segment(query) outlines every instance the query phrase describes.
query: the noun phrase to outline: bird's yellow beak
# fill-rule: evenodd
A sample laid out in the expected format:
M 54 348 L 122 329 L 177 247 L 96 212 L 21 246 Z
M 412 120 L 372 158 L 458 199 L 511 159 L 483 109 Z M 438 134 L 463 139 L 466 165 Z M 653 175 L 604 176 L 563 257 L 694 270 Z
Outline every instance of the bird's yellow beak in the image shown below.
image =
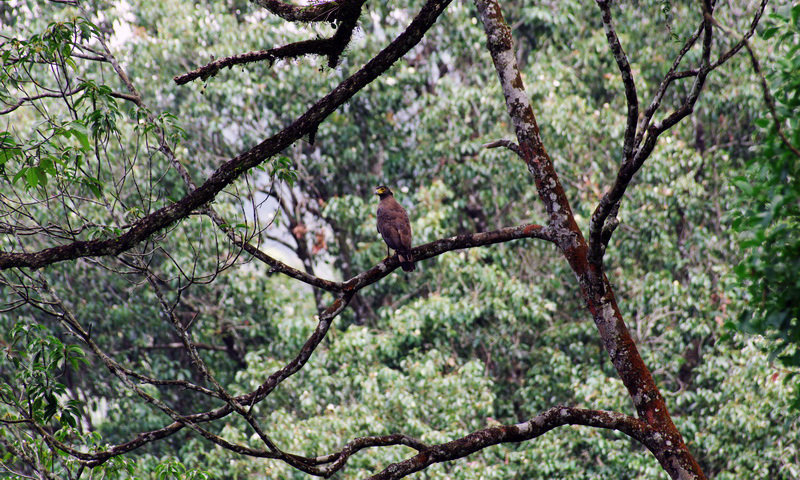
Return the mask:
M 376 188 L 374 193 L 377 195 L 382 195 L 386 191 L 385 187 L 381 186 L 380 186 Z

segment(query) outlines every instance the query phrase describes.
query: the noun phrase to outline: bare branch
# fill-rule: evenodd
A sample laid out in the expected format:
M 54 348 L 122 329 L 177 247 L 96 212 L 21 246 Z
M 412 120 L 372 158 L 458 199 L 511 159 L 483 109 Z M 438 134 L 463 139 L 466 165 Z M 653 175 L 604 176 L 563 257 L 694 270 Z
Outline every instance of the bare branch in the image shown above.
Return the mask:
M 632 71 L 626 55 L 622 47 L 613 25 L 610 9 L 611 0 L 595 0 L 602 11 L 602 19 L 608 43 L 619 69 L 624 87 L 627 101 L 627 122 L 624 136 L 623 151 L 623 161 L 629 159 L 632 155 L 638 119 L 638 99 Z
M 653 151 L 660 135 L 691 114 L 703 88 L 708 74 L 737 52 L 753 34 L 766 6 L 767 0 L 763 0 L 754 15 L 750 28 L 740 42 L 713 63 L 710 61 L 714 21 L 712 1 L 703 0 L 702 5 L 703 21 L 697 32 L 688 39 L 682 48 L 659 86 L 652 102 L 645 110 L 643 118 L 640 120 L 634 144 L 633 158 L 625 159 L 619 170 L 614 184 L 602 197 L 592 216 L 590 228 L 590 245 L 589 260 L 595 267 L 600 267 L 605 250 L 611 237 L 619 222 L 616 216 L 623 196 L 631 180 Z M 650 122 L 670 84 L 676 79 L 695 76 L 695 80 L 689 93 L 678 108 L 661 121 L 651 125 Z M 676 73 L 677 68 L 685 55 L 702 35 L 703 40 L 700 65 L 696 68 Z
M 341 105 L 387 70 L 391 65 L 417 44 L 447 6 L 451 0 L 429 0 L 404 32 L 358 71 L 341 83 L 328 94 L 313 105 L 307 112 L 274 136 L 223 164 L 200 186 L 175 203 L 166 206 L 138 220 L 129 231 L 112 238 L 75 242 L 29 253 L 0 253 L 0 270 L 17 267 L 39 268 L 56 262 L 90 256 L 116 255 L 131 248 L 148 237 L 187 216 L 194 210 L 211 201 L 224 188 L 244 173 L 285 148 L 298 139 L 315 130 L 321 122 Z
M 218 59 L 187 73 L 174 77 L 174 82 L 178 85 L 183 85 L 197 79 L 205 80 L 216 75 L 222 69 L 245 64 L 267 60 L 271 63 L 279 59 L 294 58 L 312 54 L 321 55 L 328 55 L 331 51 L 330 39 L 314 39 L 293 43 L 270 49 L 249 52 Z
M 762 0 L 758 9 L 755 14 L 748 30 L 733 47 L 721 55 L 711 66 L 712 70 L 723 64 L 741 50 L 742 47 L 747 46 L 749 40 L 755 33 L 756 28 L 766 7 L 768 0 Z M 720 25 L 714 18 L 713 20 L 714 24 L 718 26 L 729 34 L 731 33 Z
M 74 95 L 86 88 L 82 85 L 70 91 L 60 92 L 50 92 L 37 95 L 28 96 L 19 98 L 16 102 L 12 104 L 7 108 L 0 111 L 0 115 L 3 115 L 12 112 L 24 104 L 33 101 L 45 98 L 63 98 Z
M 320 314 L 318 325 L 296 357 L 283 368 L 270 375 L 258 389 L 248 394 L 229 398 L 231 403 L 206 412 L 180 416 L 175 422 L 160 429 L 141 433 L 133 440 L 112 447 L 104 451 L 90 453 L 80 452 L 63 445 L 57 447 L 82 460 L 86 466 L 98 466 L 114 456 L 120 455 L 162 438 L 169 436 L 188 425 L 204 437 L 231 450 L 248 455 L 281 459 L 312 474 L 314 463 L 341 462 L 341 466 L 346 458 L 319 458 L 313 462 L 302 464 L 302 457 L 287 454 L 276 449 L 272 452 L 266 452 L 226 443 L 222 438 L 215 438 L 206 429 L 201 429 L 196 425 L 224 417 L 236 410 L 232 405 L 251 406 L 266 398 L 281 382 L 301 369 L 324 337 L 333 320 L 345 307 L 355 292 L 381 279 L 399 267 L 400 263 L 395 255 L 342 284 L 341 290 L 344 294 Z M 461 235 L 439 240 L 415 248 L 411 251 L 415 258 L 422 260 L 448 251 L 503 242 L 520 238 L 538 238 L 551 240 L 550 230 L 538 225 L 525 225 L 489 232 Z M 155 384 L 168 384 L 145 377 L 121 366 L 104 354 L 85 331 L 70 317 L 62 317 L 101 358 L 111 371 L 137 378 L 146 379 Z M 356 451 L 369 446 L 379 446 L 380 440 L 373 444 L 365 440 L 348 447 L 354 449 L 348 456 Z M 220 398 L 221 393 L 195 386 L 205 394 Z M 422 445 L 406 439 L 395 444 L 406 444 L 413 447 Z M 163 406 L 162 410 L 169 411 L 168 407 Z
M 704 25 L 702 21 L 699 26 L 693 34 L 687 39 L 674 60 L 670 68 L 667 72 L 657 88 L 652 101 L 644 111 L 643 116 L 638 125 L 635 146 L 639 147 L 655 113 L 660 106 L 666 91 L 673 81 L 679 79 L 698 75 L 698 69 L 687 70 L 680 72 L 676 72 L 686 54 L 688 53 L 695 44 L 704 30 Z
M 589 261 L 589 248 L 575 220 L 565 194 L 541 141 L 531 106 L 516 62 L 510 28 L 505 22 L 497 0 L 474 0 L 487 37 L 487 46 L 493 60 L 506 100 L 507 111 L 514 124 L 520 146 L 525 154 L 529 169 L 534 176 L 539 194 L 550 214 L 549 228 L 553 239 L 560 248 L 578 280 L 583 298 L 601 337 L 604 347 L 628 392 L 640 418 L 653 428 L 669 448 L 650 449 L 665 470 L 675 479 L 705 479 L 702 470 L 690 452 L 670 417 L 665 401 L 640 355 L 619 310 L 611 284 L 600 266 Z M 426 452 L 401 464 L 396 464 L 383 472 L 378 478 L 400 478 L 392 475 L 406 468 L 409 473 L 428 464 L 433 453 Z M 456 458 L 471 453 L 478 437 L 470 440 L 465 451 L 456 446 L 442 454 L 442 459 Z M 706 28 L 707 35 L 704 44 L 707 53 L 710 48 L 710 29 Z M 707 1 L 704 7 L 704 16 L 710 16 L 710 7 Z
M 736 46 L 720 58 L 721 59 L 716 62 L 720 64 L 725 60 L 731 56 L 743 46 L 745 47 L 750 57 L 753 70 L 758 76 L 764 99 L 774 123 L 778 136 L 787 148 L 796 156 L 800 159 L 800 150 L 791 143 L 784 133 L 781 123 L 777 113 L 775 103 L 765 76 L 764 75 L 755 52 L 749 42 L 749 38 L 753 35 L 758 18 L 761 12 L 760 11 L 750 29 L 746 34 L 742 36 Z M 735 33 L 720 24 L 715 19 L 715 25 L 730 35 L 735 35 Z M 766 0 L 762 0 L 761 9 L 763 10 L 766 4 Z
M 334 35 L 329 38 L 308 40 L 292 43 L 266 50 L 255 51 L 219 59 L 185 74 L 174 77 L 176 85 L 182 85 L 198 78 L 205 80 L 216 75 L 221 69 L 266 60 L 273 64 L 277 59 L 295 58 L 314 54 L 328 57 L 328 63 L 331 68 L 335 67 L 338 63 L 339 58 L 350 41 L 354 29 L 361 12 L 361 8 L 366 0 L 339 0 L 335 5 L 334 9 L 328 9 L 327 12 L 336 12 L 336 17 L 340 22 Z M 278 1 L 261 0 L 270 5 L 275 4 L 281 8 L 285 7 L 295 12 L 302 7 L 293 7 Z
M 394 434 L 383 436 L 371 436 L 358 438 L 349 442 L 338 452 L 327 455 L 309 459 L 312 462 L 321 464 L 332 462 L 331 464 L 319 470 L 320 474 L 327 477 L 339 470 L 345 465 L 350 456 L 366 448 L 399 445 L 407 446 L 421 452 L 429 448 L 427 445 L 416 439 L 402 434 Z
M 552 162 L 541 140 L 539 128 L 529 99 L 525 91 L 522 79 L 516 59 L 510 27 L 506 24 L 499 4 L 494 1 L 475 0 L 475 4 L 486 33 L 487 47 L 491 55 L 503 92 L 508 113 L 514 126 L 521 155 L 534 179 L 539 197 L 542 201 L 549 216 L 550 238 L 567 252 L 573 252 L 578 245 L 574 233 L 579 230 L 572 214 L 570 205 Z
M 538 238 L 554 242 L 552 231 L 548 228 L 533 224 L 515 226 L 494 231 L 460 235 L 438 240 L 414 248 L 410 251 L 415 261 L 419 261 L 436 256 L 449 251 L 505 242 L 516 239 L 527 238 Z M 349 280 L 343 283 L 342 288 L 344 292 L 355 292 L 368 285 L 374 283 L 387 275 L 400 266 L 400 262 L 397 255 L 393 255 L 370 269 L 357 275 Z
M 765 77 L 761 69 L 757 58 L 748 41 L 745 45 L 751 59 L 754 71 L 759 77 L 762 90 L 765 102 L 769 110 L 778 135 L 781 140 L 788 149 L 796 156 L 800 159 L 800 150 L 789 141 L 784 132 L 779 118 L 776 111 L 776 106 Z
M 459 459 L 493 445 L 504 443 L 516 443 L 536 438 L 553 429 L 565 425 L 580 425 L 619 431 L 637 440 L 652 449 L 658 443 L 658 436 L 648 425 L 638 419 L 614 412 L 560 406 L 554 407 L 527 421 L 519 424 L 492 427 L 477 431 L 459 439 L 429 447 L 413 457 L 386 467 L 383 471 L 369 478 L 369 480 L 394 480 L 402 478 L 436 463 Z
M 53 301 L 57 302 L 63 313 L 58 318 L 66 328 L 84 341 L 103 362 L 108 369 L 127 387 L 134 392 L 147 403 L 153 405 L 171 418 L 177 423 L 194 431 L 204 438 L 222 447 L 240 454 L 262 457 L 274 458 L 280 456 L 276 453 L 260 451 L 244 445 L 234 444 L 211 432 L 201 427 L 195 422 L 187 417 L 180 414 L 161 400 L 147 393 L 132 381 L 127 369 L 123 368 L 101 350 L 92 340 L 89 331 L 83 328 L 75 316 L 60 299 L 57 294 L 40 275 L 40 281 Z M 36 422 L 30 423 L 34 429 L 50 447 L 64 451 L 88 464 L 98 459 L 97 452 L 87 453 L 71 447 L 56 438 Z M 220 393 L 210 391 L 206 393 L 211 396 L 221 396 Z
M 500 147 L 504 147 L 510 150 L 519 156 L 519 157 L 524 159 L 524 154 L 520 148 L 517 144 L 510 140 L 504 139 L 494 141 L 485 144 L 481 147 L 488 149 L 496 148 Z
M 168 343 L 153 344 L 149 346 L 141 347 L 135 347 L 135 349 L 142 350 L 176 350 L 183 349 L 184 347 L 183 343 L 174 342 Z M 216 345 L 205 343 L 192 342 L 196 349 L 225 352 L 228 351 L 228 347 L 220 345 Z M 132 350 L 134 350 L 134 347 L 117 350 L 116 353 L 120 353 Z
M 280 261 L 269 255 L 251 243 L 247 242 L 230 227 L 224 221 L 213 209 L 209 209 L 207 213 L 218 226 L 220 226 L 234 245 L 244 250 L 262 262 L 270 266 L 273 271 L 278 272 L 301 281 L 309 285 L 331 292 L 338 292 L 342 290 L 342 283 L 326 280 L 290 266 Z

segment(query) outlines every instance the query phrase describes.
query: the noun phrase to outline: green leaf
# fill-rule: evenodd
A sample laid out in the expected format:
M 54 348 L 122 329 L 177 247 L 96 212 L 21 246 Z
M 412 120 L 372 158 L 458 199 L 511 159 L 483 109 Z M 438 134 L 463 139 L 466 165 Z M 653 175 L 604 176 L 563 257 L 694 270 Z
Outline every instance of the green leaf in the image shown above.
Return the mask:
M 37 171 L 37 167 L 30 167 L 25 170 L 25 176 L 27 183 L 28 187 L 33 188 L 37 187 L 39 183 L 39 176 Z
M 767 128 L 769 127 L 771 123 L 770 119 L 766 118 L 759 118 L 754 121 L 755 125 L 761 128 Z
M 775 35 L 779 30 L 779 27 L 775 26 L 766 29 L 761 33 L 761 37 L 764 39 L 769 39 Z
M 0 166 L 4 165 L 11 159 L 17 156 L 21 156 L 23 151 L 19 148 L 4 148 L 0 150 Z
M 83 151 L 91 151 L 91 144 L 88 137 L 88 131 L 85 126 L 77 122 L 73 122 L 73 128 L 68 130 L 80 141 Z

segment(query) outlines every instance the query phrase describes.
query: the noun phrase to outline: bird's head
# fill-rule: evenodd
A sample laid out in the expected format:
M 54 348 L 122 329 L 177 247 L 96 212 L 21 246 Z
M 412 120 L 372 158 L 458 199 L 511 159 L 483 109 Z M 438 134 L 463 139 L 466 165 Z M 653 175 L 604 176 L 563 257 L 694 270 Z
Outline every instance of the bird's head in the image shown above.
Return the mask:
M 388 196 L 392 196 L 393 195 L 391 190 L 387 187 L 383 185 L 377 186 L 374 193 L 380 197 L 382 199 Z

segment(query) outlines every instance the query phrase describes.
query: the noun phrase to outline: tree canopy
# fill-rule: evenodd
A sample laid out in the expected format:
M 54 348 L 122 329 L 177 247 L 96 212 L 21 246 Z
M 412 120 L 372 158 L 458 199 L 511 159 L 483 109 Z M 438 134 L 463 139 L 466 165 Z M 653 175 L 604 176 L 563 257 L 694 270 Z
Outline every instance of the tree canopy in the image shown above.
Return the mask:
M 800 223 L 798 93 L 800 82 L 800 7 L 789 2 L 641 1 L 398 1 L 334 0 L 304 4 L 270 0 L 187 1 L 11 0 L 0 4 L 0 347 L 0 477 L 19 478 L 401 478 L 420 471 L 441 478 L 797 478 L 800 474 L 798 408 Z M 376 185 L 388 185 L 410 216 L 417 271 L 404 273 L 376 230 Z

